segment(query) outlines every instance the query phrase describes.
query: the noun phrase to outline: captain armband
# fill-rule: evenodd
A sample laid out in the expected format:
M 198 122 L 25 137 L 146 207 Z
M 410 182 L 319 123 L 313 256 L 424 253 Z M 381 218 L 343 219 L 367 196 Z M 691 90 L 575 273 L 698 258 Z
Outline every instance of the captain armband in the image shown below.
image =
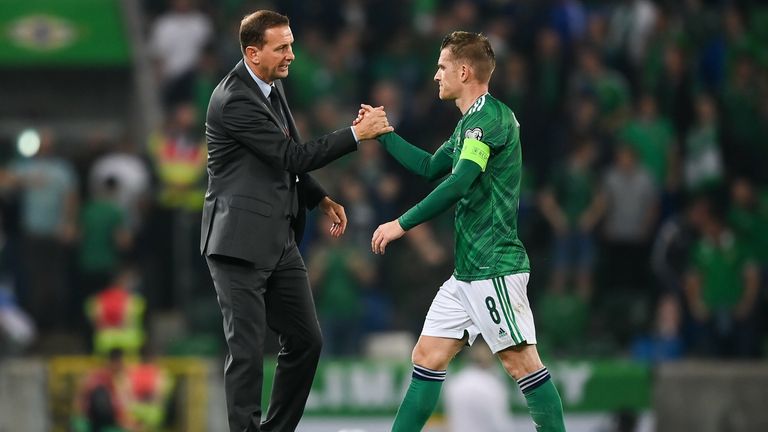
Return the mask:
M 478 164 L 483 172 L 485 171 L 490 154 L 490 147 L 477 139 L 471 138 L 465 138 L 460 156 L 460 159 L 465 159 L 470 160 Z

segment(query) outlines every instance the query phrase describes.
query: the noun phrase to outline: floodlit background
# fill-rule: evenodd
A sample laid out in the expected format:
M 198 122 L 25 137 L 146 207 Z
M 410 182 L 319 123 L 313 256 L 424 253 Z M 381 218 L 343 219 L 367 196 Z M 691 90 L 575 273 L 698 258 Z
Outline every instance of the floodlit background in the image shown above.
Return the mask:
M 513 109 L 521 124 L 524 170 L 518 225 L 533 267 L 529 289 L 542 353 L 563 398 L 569 432 L 768 431 L 768 378 L 766 322 L 768 258 L 768 6 L 758 0 L 614 0 L 351 0 L 262 2 L 241 0 L 3 0 L 0 7 L 0 431 L 88 431 L 86 401 L 119 397 L 124 417 L 146 426 L 131 430 L 226 431 L 222 379 L 224 349 L 220 315 L 210 277 L 198 251 L 200 213 L 206 184 L 205 112 L 212 89 L 240 58 L 237 30 L 242 15 L 264 7 L 290 16 L 296 57 L 285 83 L 293 114 L 305 139 L 350 125 L 360 102 L 384 105 L 397 132 L 420 147 L 433 152 L 451 132 L 460 114 L 453 104 L 439 101 L 433 77 L 441 37 L 456 29 L 482 32 L 490 38 L 498 59 L 490 92 Z M 314 214 L 302 247 L 325 339 L 322 361 L 300 432 L 386 432 L 409 379 L 411 350 L 433 295 L 452 270 L 452 216 L 450 212 L 409 232 L 379 257 L 369 253 L 370 236 L 377 225 L 395 218 L 435 187 L 403 171 L 377 145 L 370 145 L 314 174 L 345 208 L 351 223 L 341 241 L 327 236 L 328 222 Z M 427 430 L 451 432 L 468 395 L 483 407 L 502 400 L 510 431 L 534 431 L 518 388 L 495 363 L 488 368 L 481 352 L 461 355 L 450 370 L 441 404 Z M 271 386 L 277 341 L 269 339 L 264 392 Z M 494 382 L 502 393 L 486 395 Z

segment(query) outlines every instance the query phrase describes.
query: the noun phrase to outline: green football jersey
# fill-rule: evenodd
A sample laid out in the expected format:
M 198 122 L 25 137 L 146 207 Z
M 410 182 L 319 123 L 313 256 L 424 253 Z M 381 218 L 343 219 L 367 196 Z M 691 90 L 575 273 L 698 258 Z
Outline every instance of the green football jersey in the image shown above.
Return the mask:
M 465 138 L 476 139 L 490 147 L 490 156 L 485 169 L 475 181 L 468 194 L 457 203 L 455 213 L 455 278 L 465 281 L 482 280 L 517 273 L 530 272 L 530 265 L 526 251 L 518 236 L 517 222 L 522 170 L 522 160 L 519 125 L 511 109 L 487 93 L 475 102 L 459 121 L 449 141 L 444 144 L 446 150 L 453 151 L 453 165 L 454 169 L 459 161 Z

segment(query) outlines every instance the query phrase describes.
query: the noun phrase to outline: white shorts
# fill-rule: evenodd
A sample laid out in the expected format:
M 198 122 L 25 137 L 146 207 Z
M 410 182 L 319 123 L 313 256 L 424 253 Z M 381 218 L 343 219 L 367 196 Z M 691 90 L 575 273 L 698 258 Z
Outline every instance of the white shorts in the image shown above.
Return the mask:
M 520 273 L 492 279 L 467 282 L 457 280 L 453 276 L 441 286 L 430 307 L 425 320 L 421 335 L 458 339 L 462 339 L 466 333 L 469 337 L 468 342 L 471 346 L 478 334 L 482 334 L 483 338 L 494 353 L 515 345 L 524 344 L 536 344 L 535 329 L 532 313 L 527 296 L 528 273 Z

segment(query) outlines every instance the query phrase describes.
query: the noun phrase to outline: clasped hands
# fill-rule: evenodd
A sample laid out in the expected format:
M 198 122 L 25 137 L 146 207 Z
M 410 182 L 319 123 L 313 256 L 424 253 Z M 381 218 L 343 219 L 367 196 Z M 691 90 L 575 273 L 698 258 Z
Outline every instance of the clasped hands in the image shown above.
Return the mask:
M 395 129 L 390 125 L 383 107 L 374 108 L 368 105 L 362 104 L 361 107 L 367 107 L 365 111 L 361 108 L 357 118 L 353 122 L 352 127 L 359 141 L 373 139 L 385 133 L 391 132 Z

